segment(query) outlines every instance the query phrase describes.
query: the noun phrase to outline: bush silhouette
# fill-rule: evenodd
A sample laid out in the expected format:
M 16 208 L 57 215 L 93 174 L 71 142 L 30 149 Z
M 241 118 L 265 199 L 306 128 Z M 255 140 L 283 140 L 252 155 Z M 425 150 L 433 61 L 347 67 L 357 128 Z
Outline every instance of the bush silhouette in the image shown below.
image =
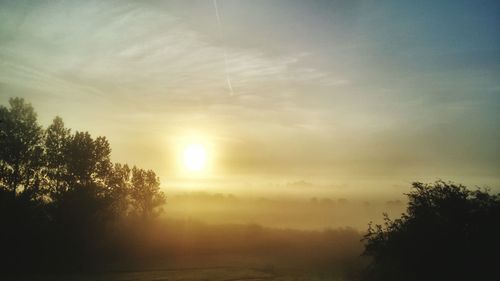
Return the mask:
M 468 190 L 465 186 L 439 181 L 432 184 L 413 183 L 412 190 L 407 196 L 409 200 L 407 210 L 400 218 L 392 220 L 385 214 L 385 223 L 381 225 L 370 225 L 364 239 L 366 243 L 364 254 L 372 258 L 371 263 L 366 272 L 365 280 L 500 280 L 500 272 L 496 267 L 500 257 L 500 201 L 498 195 L 490 195 L 487 190 L 478 189 L 474 191 Z

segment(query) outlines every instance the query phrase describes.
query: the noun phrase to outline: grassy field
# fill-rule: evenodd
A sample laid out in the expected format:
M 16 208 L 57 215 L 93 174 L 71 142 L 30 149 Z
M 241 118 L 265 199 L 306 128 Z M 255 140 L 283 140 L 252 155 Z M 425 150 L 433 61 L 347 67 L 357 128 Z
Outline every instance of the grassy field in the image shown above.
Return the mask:
M 127 271 L 87 274 L 47 275 L 1 276 L 0 280 L 43 281 L 85 281 L 89 280 L 96 281 L 189 281 L 257 281 L 263 280 L 276 281 L 336 280 L 342 279 L 335 279 L 330 276 L 295 274 L 278 273 L 271 269 L 255 269 L 227 267 L 217 267 L 215 268 L 193 268 L 165 270 L 141 271 Z

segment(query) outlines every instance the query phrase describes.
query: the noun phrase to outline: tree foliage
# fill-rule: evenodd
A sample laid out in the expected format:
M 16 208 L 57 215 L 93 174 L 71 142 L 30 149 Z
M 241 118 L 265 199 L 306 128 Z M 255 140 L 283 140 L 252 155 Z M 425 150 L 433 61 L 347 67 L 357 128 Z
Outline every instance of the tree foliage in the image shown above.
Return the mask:
M 480 189 L 472 191 L 461 185 L 439 181 L 433 184 L 413 183 L 412 190 L 408 195 L 408 209 L 400 218 L 393 220 L 385 215 L 385 223 L 381 225 L 369 225 L 368 232 L 365 236 L 365 255 L 372 257 L 372 262 L 366 273 L 366 280 L 500 280 L 500 275 L 495 266 L 500 259 L 500 199 L 498 195 L 490 195 L 487 190 Z
M 37 116 L 32 107 L 19 98 L 14 98 L 9 100 L 10 108 L 0 106 L 0 165 L 0 186 L 5 190 L 15 194 L 18 192 L 25 193 L 30 193 L 29 196 L 34 196 L 39 195 L 40 186 L 43 148 L 42 146 L 43 132 L 42 128 L 36 123 Z

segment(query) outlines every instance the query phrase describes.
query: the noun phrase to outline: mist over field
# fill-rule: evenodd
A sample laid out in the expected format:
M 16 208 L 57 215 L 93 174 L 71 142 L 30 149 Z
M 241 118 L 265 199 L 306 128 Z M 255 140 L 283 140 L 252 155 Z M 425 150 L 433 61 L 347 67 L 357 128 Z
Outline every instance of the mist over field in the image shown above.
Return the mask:
M 166 218 L 182 220 L 190 220 L 215 224 L 256 224 L 268 227 L 300 229 L 305 230 L 322 230 L 328 228 L 351 227 L 360 231 L 366 230 L 368 222 L 381 223 L 383 218 L 381 214 L 385 212 L 394 217 L 400 215 L 406 207 L 404 199 L 386 200 L 368 200 L 322 197 L 299 198 L 261 197 L 242 197 L 229 194 L 194 192 L 171 194 L 169 203 L 164 206 Z

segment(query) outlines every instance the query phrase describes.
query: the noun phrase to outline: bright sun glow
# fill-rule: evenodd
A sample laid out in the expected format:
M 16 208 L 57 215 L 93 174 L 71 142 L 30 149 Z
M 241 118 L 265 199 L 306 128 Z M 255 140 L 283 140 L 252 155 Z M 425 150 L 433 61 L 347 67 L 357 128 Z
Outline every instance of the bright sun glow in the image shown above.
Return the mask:
M 184 165 L 187 170 L 196 172 L 201 171 L 205 168 L 207 161 L 207 154 L 206 150 L 204 146 L 200 144 L 192 144 L 187 146 L 183 154 L 183 161 Z

